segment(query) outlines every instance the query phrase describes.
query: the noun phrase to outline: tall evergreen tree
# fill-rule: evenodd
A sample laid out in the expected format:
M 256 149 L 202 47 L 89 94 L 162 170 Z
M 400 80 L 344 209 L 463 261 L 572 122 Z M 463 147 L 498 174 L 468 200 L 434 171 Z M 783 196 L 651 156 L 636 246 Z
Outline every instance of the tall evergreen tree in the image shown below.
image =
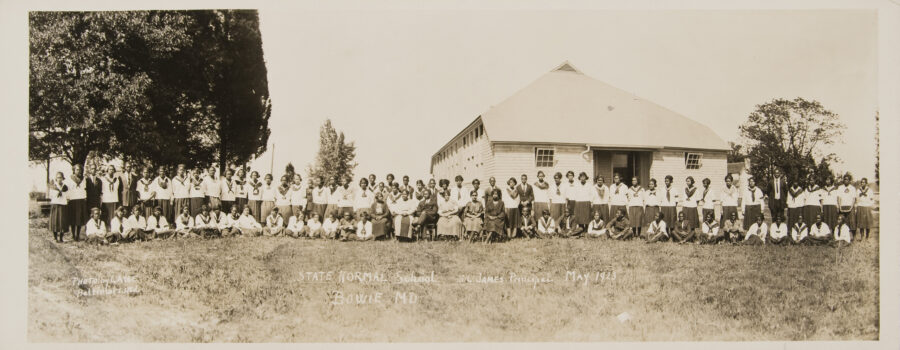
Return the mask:
M 320 128 L 320 139 L 319 144 L 320 148 L 316 157 L 315 164 L 308 167 L 307 172 L 311 178 L 321 176 L 327 180 L 337 177 L 353 177 L 353 172 L 357 164 L 354 160 L 355 158 L 356 149 L 353 142 L 347 142 L 343 132 L 338 132 L 333 126 L 329 118 L 327 119 Z

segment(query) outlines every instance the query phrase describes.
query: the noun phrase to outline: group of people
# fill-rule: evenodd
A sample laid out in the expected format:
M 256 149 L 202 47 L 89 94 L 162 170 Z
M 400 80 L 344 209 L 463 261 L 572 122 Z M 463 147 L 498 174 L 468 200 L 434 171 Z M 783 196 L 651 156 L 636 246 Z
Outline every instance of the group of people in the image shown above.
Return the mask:
M 788 187 L 778 170 L 765 193 L 751 177 L 746 188 L 738 189 L 730 174 L 724 178 L 725 185 L 719 194 L 711 188 L 711 179 L 702 179 L 700 187 L 689 175 L 683 187 L 675 188 L 673 176 L 665 176 L 662 188 L 652 178 L 644 188 L 636 176 L 626 185 L 617 173 L 608 186 L 600 176 L 590 180 L 586 173 L 555 173 L 549 182 L 542 171 L 536 172 L 537 181 L 529 182 L 527 174 L 508 179 L 505 187 L 500 187 L 492 176 L 484 188 L 476 178 L 465 186 L 463 177 L 415 182 L 414 187 L 406 175 L 397 183 L 392 173 L 379 183 L 374 173 L 354 184 L 346 177 L 303 179 L 300 174 L 286 173 L 276 182 L 271 174 L 228 168 L 218 177 L 216 168 L 196 169 L 159 167 L 154 173 L 149 166 L 139 171 L 127 162 L 120 173 L 110 164 L 101 173 L 89 166 L 87 173 L 77 164 L 68 179 L 60 171 L 48 185 L 51 205 L 50 230 L 60 243 L 65 233 L 99 243 L 196 236 L 284 236 L 349 240 L 444 238 L 488 242 L 515 238 L 586 237 L 705 243 L 730 242 L 758 243 L 849 242 L 857 235 L 867 238 L 872 219 L 873 196 L 864 177 L 856 189 L 847 174 L 838 187 L 831 178 L 821 188 L 811 177 L 806 185 L 794 180 Z M 766 200 L 774 222 L 766 225 L 762 210 Z M 716 205 L 721 206 L 721 215 L 716 216 Z

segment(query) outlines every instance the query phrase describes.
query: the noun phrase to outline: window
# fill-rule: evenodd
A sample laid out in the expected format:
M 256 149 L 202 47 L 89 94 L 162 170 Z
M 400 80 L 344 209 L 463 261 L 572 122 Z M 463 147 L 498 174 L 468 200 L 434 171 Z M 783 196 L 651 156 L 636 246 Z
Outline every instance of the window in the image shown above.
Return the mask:
M 702 153 L 685 152 L 685 165 L 686 169 L 700 169 L 702 165 Z
M 535 148 L 535 161 L 536 167 L 553 167 L 554 161 L 554 155 L 555 151 L 551 148 Z

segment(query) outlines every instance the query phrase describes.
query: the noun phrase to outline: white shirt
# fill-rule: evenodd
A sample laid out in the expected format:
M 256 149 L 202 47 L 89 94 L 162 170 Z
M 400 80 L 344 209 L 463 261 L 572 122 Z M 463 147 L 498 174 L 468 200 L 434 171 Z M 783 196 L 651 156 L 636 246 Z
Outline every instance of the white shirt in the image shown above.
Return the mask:
M 609 193 L 608 196 L 610 205 L 623 206 L 627 205 L 628 199 L 628 190 L 627 186 L 623 183 L 619 183 L 618 185 L 613 184 L 609 189 Z
M 844 186 L 846 185 L 841 184 L 838 188 L 837 192 L 840 205 L 843 206 L 852 206 L 858 194 L 857 189 L 852 185 Z
M 752 190 L 748 187 L 744 192 L 742 196 L 741 204 L 742 208 L 752 205 L 762 205 L 763 198 L 763 194 L 759 187 L 754 187 Z
M 412 199 L 408 199 L 405 201 L 401 199 L 397 203 L 394 208 L 391 209 L 395 217 L 406 215 L 412 215 L 417 208 L 418 202 Z
M 603 204 L 608 204 L 609 196 L 609 187 L 605 185 L 600 185 L 594 184 L 592 187 L 592 197 L 591 202 L 598 205 Z
M 242 215 L 237 222 L 237 227 L 241 229 L 260 229 L 261 226 L 252 215 Z M 279 214 L 279 225 L 282 220 Z M 277 226 L 281 228 L 281 225 Z
M 835 240 L 841 240 L 851 244 L 852 237 L 854 235 L 852 234 L 848 225 L 844 223 L 840 223 L 835 229 Z
M 291 205 L 296 206 L 301 206 L 306 207 L 307 203 L 307 189 L 305 185 L 301 184 L 299 186 L 295 184 L 291 184 L 290 191 L 290 201 Z
M 276 199 L 277 186 L 270 184 L 264 183 L 261 188 L 261 201 L 267 201 L 274 202 Z
M 457 187 L 454 182 L 450 187 L 450 199 L 459 205 L 460 208 L 465 206 L 471 199 L 469 195 L 469 192 L 465 186 L 461 188 Z
M 160 200 L 168 200 L 172 198 L 173 192 L 173 184 L 168 177 L 163 178 L 157 177 L 153 181 L 151 188 L 152 191 L 155 192 L 155 199 Z M 165 188 L 162 187 L 165 186 Z
M 578 187 L 581 184 L 576 181 L 569 183 L 567 178 L 562 183 L 562 191 L 565 196 L 566 200 L 576 200 L 577 193 Z
M 136 189 L 139 195 L 139 200 L 144 201 L 149 200 L 154 190 L 154 181 L 146 178 L 142 178 L 137 181 Z
M 126 219 L 123 225 L 124 232 L 127 232 L 133 229 L 145 230 L 147 226 L 147 222 L 143 216 L 138 216 L 132 215 Z
M 339 187 L 335 187 L 334 191 L 329 187 L 327 193 L 328 191 L 328 195 L 327 204 L 337 206 L 343 196 L 343 189 Z
M 837 206 L 837 200 L 838 192 L 836 187 L 832 187 L 830 192 L 828 188 L 824 188 L 819 192 L 821 193 L 822 205 L 828 205 Z
M 508 187 L 501 189 L 502 196 L 502 200 L 505 208 L 509 209 L 518 207 L 521 199 L 517 196 L 514 199 L 510 192 L 511 192 L 517 195 L 516 189 L 511 189 Z M 574 195 L 574 190 L 572 190 L 572 191 Z
M 545 234 L 551 234 L 556 232 L 556 226 L 555 220 L 551 217 L 549 217 L 545 220 L 543 216 L 538 220 L 537 228 L 538 232 Z
M 372 225 L 371 221 L 365 221 L 365 224 L 361 221 L 357 223 L 357 227 L 356 234 L 359 238 L 369 238 L 373 237 L 372 229 Z
M 685 207 L 693 208 L 697 207 L 697 200 L 701 197 L 702 193 L 702 189 L 695 186 L 693 187 L 694 191 L 692 195 L 688 195 L 688 188 L 686 187 L 680 191 L 683 195 L 682 200 L 682 206 Z
M 95 236 L 104 237 L 106 234 L 106 230 L 105 223 L 101 220 L 89 219 L 85 226 L 85 233 L 88 237 Z
M 782 222 L 780 225 L 773 222 L 770 227 L 768 235 L 774 239 L 779 239 L 788 235 L 788 229 L 786 223 Z
M 768 229 L 768 225 L 764 224 L 760 225 L 755 221 L 749 228 L 746 233 L 744 240 L 747 240 L 750 236 L 755 235 L 762 239 L 764 242 L 766 237 Z
M 80 184 L 76 184 L 73 179 L 70 177 L 64 181 L 68 188 L 68 200 L 86 199 L 86 178 L 82 177 Z
M 102 203 L 114 203 L 118 202 L 119 188 L 121 183 L 118 177 L 114 177 L 111 179 L 105 176 L 101 177 L 102 189 L 101 200 L 102 198 Z
M 534 202 L 543 203 L 549 203 L 550 201 L 549 192 L 552 187 L 549 183 L 545 182 L 543 183 L 548 186 L 545 190 L 538 187 L 539 182 L 535 182 L 532 186 L 534 195 Z M 479 198 L 484 198 L 480 193 Z
M 831 231 L 829 227 L 826 223 L 822 222 L 820 227 L 818 223 L 811 224 L 809 235 L 820 238 L 822 237 L 826 237 L 830 235 Z
M 111 219 L 110 224 L 110 228 L 109 232 L 123 233 L 123 222 L 125 218 L 120 219 L 118 216 L 115 216 Z
M 217 198 L 221 196 L 221 185 L 219 179 L 215 179 L 210 176 L 206 176 L 203 180 L 203 186 L 204 192 L 206 196 L 213 197 Z
M 175 218 L 175 222 L 176 230 L 188 230 L 194 227 L 194 219 L 190 215 L 184 216 L 186 215 L 180 215 Z
M 794 241 L 798 241 L 806 237 L 809 233 L 809 227 L 802 223 L 796 223 L 791 229 L 791 236 Z
M 676 206 L 679 196 L 677 195 L 677 191 L 674 187 L 664 188 L 659 189 L 659 200 L 660 206 L 668 207 L 672 207 Z
M 551 203 L 562 204 L 566 203 L 566 199 L 565 190 L 562 183 L 558 186 L 554 183 L 551 183 L 548 189 L 549 194 L 549 198 Z
M 146 223 L 147 223 L 146 230 L 151 230 L 160 231 L 169 229 L 169 225 L 165 217 L 166 216 L 161 216 L 157 219 L 153 214 L 147 218 Z
M 652 189 L 654 190 L 646 189 L 643 192 L 643 201 L 645 206 L 660 206 L 659 189 L 657 188 Z
M 284 222 L 283 218 L 280 214 L 276 216 L 270 215 L 266 218 L 266 227 L 271 228 L 279 228 L 283 227 Z
M 587 182 L 583 184 L 579 182 L 576 182 L 575 193 L 575 200 L 581 202 L 591 202 L 593 196 L 595 191 L 592 183 Z
M 330 193 L 330 189 L 325 186 L 320 187 L 315 187 L 312 192 L 312 198 L 314 204 L 328 204 L 328 196 Z
M 261 201 L 263 197 L 264 187 L 264 183 L 258 181 L 254 183 L 252 180 L 246 182 L 245 187 L 245 191 L 247 195 L 248 200 Z
M 287 229 L 292 231 L 294 232 L 298 232 L 302 230 L 304 228 L 305 224 L 304 220 L 298 220 L 298 215 L 294 215 L 289 218 Z
M 323 224 L 323 222 L 315 221 L 311 219 L 307 221 L 307 225 L 312 231 L 317 230 L 320 228 L 324 229 L 327 232 L 333 232 L 337 230 L 339 224 L 337 220 L 333 221 L 327 218 Z
M 70 189 L 65 184 L 65 180 L 61 185 L 54 181 L 49 187 L 48 190 L 51 204 L 64 205 L 68 204 L 68 192 Z M 64 186 L 67 187 L 65 191 L 61 190 Z
M 189 196 L 192 198 L 203 198 L 205 195 L 202 179 L 193 179 L 193 178 L 188 181 L 189 191 Z M 197 181 L 197 185 L 194 185 L 193 181 Z
M 605 223 L 601 218 L 599 221 L 593 220 L 588 224 L 587 230 L 589 234 L 602 234 L 606 232 Z
M 644 189 L 640 187 L 632 187 L 627 190 L 628 206 L 637 206 L 642 207 L 644 204 Z
M 236 183 L 233 178 L 230 181 L 226 178 L 222 178 L 219 183 L 220 187 L 220 197 L 222 201 L 234 201 L 236 197 L 237 193 L 236 188 Z
M 730 188 L 726 185 L 723 189 L 720 195 L 720 199 L 722 206 L 736 207 L 738 204 L 738 200 L 740 196 L 740 191 L 736 186 L 732 185 Z
M 171 184 L 174 198 L 178 199 L 189 198 L 191 185 L 190 178 L 186 177 L 180 179 L 177 175 L 172 179 Z
M 781 177 L 775 178 L 773 177 L 774 197 L 776 200 L 781 198 L 781 189 L 780 191 L 782 184 L 781 185 L 782 179 Z
M 822 193 L 821 189 L 816 189 L 811 191 L 807 187 L 804 206 L 821 206 Z
M 200 212 L 194 219 L 193 223 L 194 227 L 199 228 L 214 228 L 218 226 L 216 218 L 211 215 L 204 217 Z
M 353 207 L 356 210 L 361 209 L 370 208 L 374 200 L 374 193 L 368 190 L 357 187 L 354 194 Z
M 702 208 L 707 209 L 715 209 L 715 203 L 716 195 L 715 191 L 711 188 L 704 188 L 700 187 L 698 194 L 697 192 L 698 204 L 703 201 Z
M 276 206 L 291 206 L 291 191 L 289 186 L 286 190 L 283 187 L 279 186 L 275 188 L 275 196 L 274 201 Z M 282 194 L 282 189 L 284 191 Z
M 220 229 L 235 228 L 239 228 L 238 225 L 240 218 L 240 216 L 236 217 L 236 218 L 229 214 L 230 215 L 222 215 L 222 216 L 219 221 L 218 226 Z
M 872 207 L 874 204 L 874 197 L 873 199 L 874 194 L 870 187 L 862 188 L 862 187 L 857 190 L 858 195 L 857 200 L 857 206 L 862 207 Z
M 236 199 L 239 198 L 247 198 L 247 192 L 246 179 L 235 178 L 232 185 L 233 191 L 235 194 Z
M 707 221 L 703 221 L 701 227 L 701 231 L 705 234 L 710 235 L 714 235 L 718 234 L 720 227 L 717 221 L 713 221 L 712 223 L 708 223 Z
M 654 220 L 655 221 L 652 221 L 648 228 L 648 229 L 647 233 L 652 234 L 661 233 L 666 236 L 668 236 L 666 224 L 667 223 L 663 220 L 659 220 L 658 222 Z
M 787 204 L 788 208 L 800 208 L 804 206 L 806 193 L 801 187 L 800 191 L 795 198 L 793 194 L 792 196 L 792 191 L 794 191 L 798 188 L 789 188 L 787 199 Z

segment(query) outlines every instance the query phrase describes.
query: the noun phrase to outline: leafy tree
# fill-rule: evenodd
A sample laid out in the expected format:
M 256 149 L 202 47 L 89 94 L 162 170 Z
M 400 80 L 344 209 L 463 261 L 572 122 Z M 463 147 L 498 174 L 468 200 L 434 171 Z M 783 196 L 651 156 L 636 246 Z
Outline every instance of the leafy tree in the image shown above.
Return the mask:
M 798 97 L 793 100 L 778 99 L 756 106 L 756 110 L 750 114 L 746 122 L 740 126 L 740 133 L 748 150 L 747 155 L 751 160 L 751 175 L 764 186 L 768 186 L 767 182 L 775 168 L 781 168 L 789 180 L 806 179 L 810 173 L 819 177 L 824 170 L 831 172 L 828 164 L 837 159 L 833 153 L 823 154 L 822 147 L 840 141 L 844 126 L 839 120 L 838 115 L 824 108 L 819 102 Z
M 729 146 L 730 146 L 731 150 L 726 153 L 727 163 L 743 162 L 746 157 L 743 151 L 743 145 L 733 142 L 728 142 Z
M 308 167 L 307 172 L 310 178 L 321 176 L 327 180 L 336 177 L 341 177 L 346 176 L 352 178 L 354 170 L 357 164 L 354 162 L 356 150 L 354 143 L 346 141 L 343 132 L 338 132 L 332 125 L 330 119 L 326 119 L 320 129 L 320 148 L 316 157 L 315 164 Z
M 285 167 L 285 172 L 284 174 L 288 176 L 289 179 L 292 179 L 295 173 L 295 169 L 292 163 L 290 161 Z

